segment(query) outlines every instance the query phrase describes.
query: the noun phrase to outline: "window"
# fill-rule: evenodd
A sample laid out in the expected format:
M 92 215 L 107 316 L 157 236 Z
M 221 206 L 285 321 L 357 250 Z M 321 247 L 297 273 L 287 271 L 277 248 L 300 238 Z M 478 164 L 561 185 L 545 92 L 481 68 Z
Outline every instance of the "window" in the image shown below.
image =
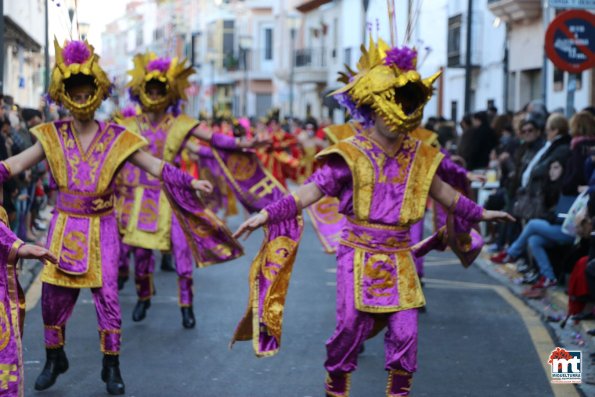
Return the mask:
M 273 29 L 271 28 L 266 28 L 264 29 L 265 41 L 265 52 L 264 57 L 265 55 L 265 60 L 272 60 L 273 58 Z
M 200 50 L 201 50 L 200 45 L 201 33 L 199 32 L 200 33 L 195 33 L 192 35 L 191 62 L 193 66 L 200 66 L 201 55 Z
M 234 20 L 229 20 L 227 21 L 223 21 L 223 46 L 222 50 L 224 55 L 233 54 L 234 52 L 234 38 L 235 34 L 234 29 Z
M 344 64 L 345 64 L 351 67 L 352 49 L 351 47 L 347 47 L 349 48 L 345 48 L 344 53 Z
M 458 102 L 456 101 L 451 101 L 451 120 L 456 121 L 454 122 L 458 121 Z
M 143 32 L 143 28 L 142 24 L 137 24 L 135 31 L 136 36 L 135 39 L 136 39 L 135 42 L 137 48 L 143 46 L 144 41 Z
M 338 18 L 334 18 L 333 21 L 333 43 L 331 55 L 334 60 L 337 56 L 337 52 L 339 37 L 338 38 L 339 27 Z
M 461 14 L 449 18 L 448 23 L 448 38 L 447 47 L 448 67 L 461 67 L 461 37 L 462 15 Z

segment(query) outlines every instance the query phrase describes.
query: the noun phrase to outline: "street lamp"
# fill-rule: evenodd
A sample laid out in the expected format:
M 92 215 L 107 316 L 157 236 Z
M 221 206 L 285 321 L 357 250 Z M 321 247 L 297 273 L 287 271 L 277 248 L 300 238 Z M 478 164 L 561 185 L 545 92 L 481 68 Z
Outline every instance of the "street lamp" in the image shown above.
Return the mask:
M 83 22 L 79 23 L 79 32 L 80 38 L 83 42 L 84 41 L 87 39 L 90 28 L 90 24 L 88 23 Z
M 76 9 L 76 4 L 75 0 L 67 0 L 67 9 L 70 22 L 70 35 L 72 38 L 74 16 Z
M 248 114 L 248 105 L 247 107 L 248 99 L 248 53 L 252 46 L 252 37 L 247 35 L 239 36 L 239 45 L 240 55 L 243 65 L 244 74 L 243 79 L 243 90 L 242 111 L 242 115 L 240 116 L 246 117 Z
M 294 112 L 293 114 L 294 104 L 294 79 L 295 57 L 295 42 L 299 20 L 299 17 L 296 15 L 290 15 L 288 16 L 290 31 L 290 69 L 289 84 L 290 88 L 289 97 L 289 117 L 293 120 Z

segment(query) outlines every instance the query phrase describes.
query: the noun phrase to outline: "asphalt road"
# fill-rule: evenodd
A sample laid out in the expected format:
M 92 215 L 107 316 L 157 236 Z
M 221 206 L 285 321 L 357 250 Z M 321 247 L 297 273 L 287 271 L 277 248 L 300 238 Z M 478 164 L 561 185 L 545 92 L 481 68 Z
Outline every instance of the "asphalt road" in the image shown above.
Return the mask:
M 176 275 L 156 270 L 156 293 L 146 319 L 140 323 L 132 323 L 131 315 L 136 299 L 133 282 L 129 282 L 121 294 L 123 317 L 123 342 L 121 366 L 128 396 L 143 397 L 176 396 L 234 397 L 323 396 L 325 342 L 334 329 L 335 282 L 335 258 L 323 252 L 312 228 L 307 224 L 287 298 L 281 353 L 272 358 L 258 359 L 253 355 L 251 343 L 242 342 L 229 349 L 228 344 L 236 325 L 246 308 L 248 291 L 247 278 L 249 263 L 260 244 L 262 235 L 256 232 L 246 243 L 246 256 L 234 262 L 195 271 L 195 310 L 197 317 L 197 329 L 183 330 L 177 300 Z M 498 291 L 498 284 L 475 267 L 465 270 L 449 254 L 432 254 L 427 258 L 425 292 L 428 304 L 427 313 L 420 315 L 419 363 L 412 390 L 412 396 L 553 396 L 552 390 L 542 362 L 523 319 Z M 44 363 L 43 329 L 39 302 L 27 313 L 24 342 L 26 396 L 69 397 L 106 396 L 105 387 L 100 379 L 101 359 L 95 313 L 90 293 L 86 290 L 81 296 L 66 329 L 66 350 L 70 363 L 70 370 L 59 377 L 55 386 L 44 392 L 33 391 L 34 382 Z M 366 350 L 360 357 L 358 370 L 353 374 L 352 397 L 383 396 L 385 389 L 383 338 L 379 336 L 366 343 Z M 232 219 L 231 228 L 236 227 L 240 219 Z

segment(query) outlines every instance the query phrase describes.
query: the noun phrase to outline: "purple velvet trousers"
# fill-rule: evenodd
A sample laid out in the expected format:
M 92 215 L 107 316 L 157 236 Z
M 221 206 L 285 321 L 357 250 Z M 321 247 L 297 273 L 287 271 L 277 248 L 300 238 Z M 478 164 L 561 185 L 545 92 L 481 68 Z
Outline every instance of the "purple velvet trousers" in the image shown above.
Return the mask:
M 418 313 L 417 309 L 410 309 L 392 313 L 382 314 L 376 314 L 359 311 L 355 308 L 353 266 L 353 249 L 340 244 L 337 256 L 337 287 L 336 310 L 336 328 L 333 334 L 326 344 L 327 351 L 326 370 L 330 373 L 336 374 L 353 372 L 357 366 L 358 354 L 363 343 L 373 330 L 376 321 L 387 321 L 387 329 L 384 340 L 385 350 L 385 370 L 392 370 L 400 369 L 409 372 L 415 372 L 417 367 L 417 344 L 418 336 L 417 317 Z
M 103 287 L 91 289 L 96 310 L 101 347 L 103 353 L 116 355 L 120 352 L 121 313 L 118 295 L 116 266 L 103 266 Z M 65 341 L 65 328 L 67 320 L 71 315 L 80 291 L 78 288 L 68 288 L 44 283 L 42 289 L 42 315 L 45 327 L 44 332 L 46 348 L 56 348 L 64 346 Z
M 180 306 L 185 307 L 191 306 L 193 302 L 193 281 L 192 277 L 193 267 L 192 254 L 177 218 L 174 216 L 172 220 L 172 229 L 171 233 L 172 249 L 175 261 L 178 278 L 178 286 L 179 302 Z M 154 294 L 153 279 L 155 264 L 154 256 L 152 250 L 136 247 L 132 247 L 122 244 L 124 246 L 128 247 L 129 251 L 133 253 L 135 261 L 135 281 L 137 293 L 139 300 L 146 300 L 151 298 Z M 127 256 L 124 262 L 121 255 L 120 270 L 120 275 L 124 274 L 123 268 L 128 269 Z

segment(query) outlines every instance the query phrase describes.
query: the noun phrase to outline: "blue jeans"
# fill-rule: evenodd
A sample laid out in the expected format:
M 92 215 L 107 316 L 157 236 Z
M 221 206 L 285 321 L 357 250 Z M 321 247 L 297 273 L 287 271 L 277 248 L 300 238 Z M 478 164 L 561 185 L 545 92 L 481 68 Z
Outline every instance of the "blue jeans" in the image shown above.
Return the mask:
M 507 251 L 508 255 L 514 258 L 518 258 L 525 252 L 528 247 L 538 265 L 541 274 L 547 278 L 553 280 L 556 278 L 551 264 L 545 249 L 557 246 L 572 245 L 574 241 L 574 237 L 567 235 L 561 231 L 561 225 L 551 224 L 543 219 L 532 219 L 527 224 L 519 236 Z

